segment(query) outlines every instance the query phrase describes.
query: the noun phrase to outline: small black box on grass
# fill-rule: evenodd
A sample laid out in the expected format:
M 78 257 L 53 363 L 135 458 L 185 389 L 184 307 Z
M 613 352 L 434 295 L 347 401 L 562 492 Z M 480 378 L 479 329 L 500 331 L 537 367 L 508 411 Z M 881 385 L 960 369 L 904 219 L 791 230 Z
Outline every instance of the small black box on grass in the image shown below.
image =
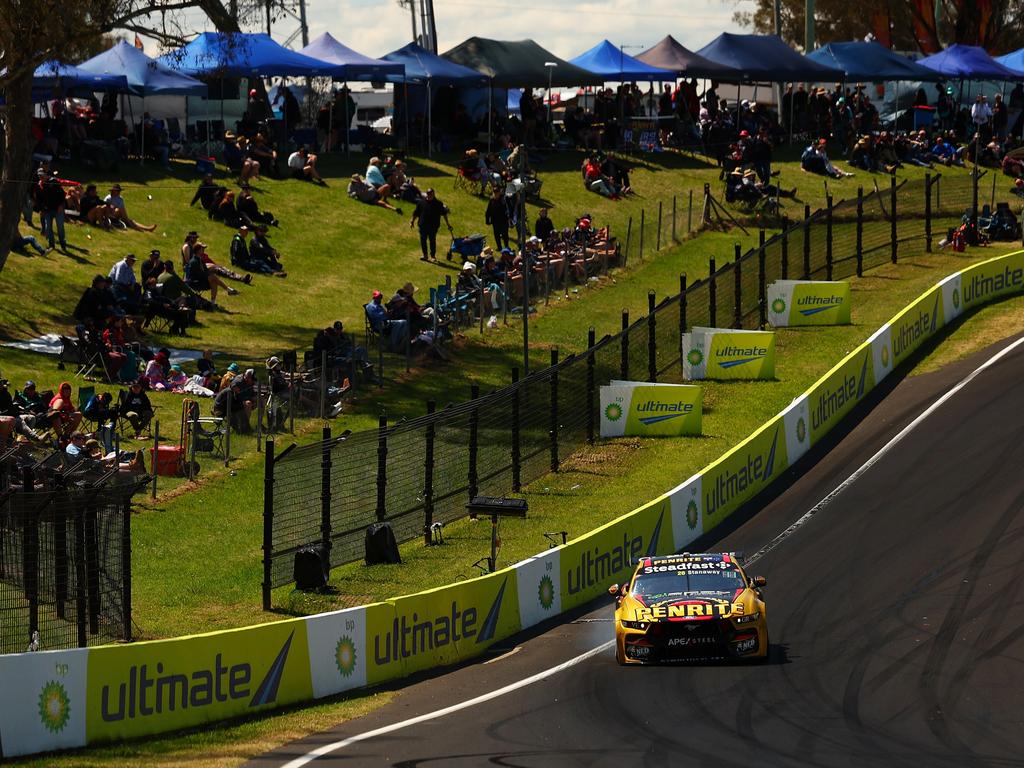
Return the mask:
M 396 539 L 389 523 L 384 522 L 372 524 L 366 528 L 365 541 L 365 561 L 367 565 L 382 564 L 400 564 L 401 560 Z
M 304 546 L 297 551 L 295 555 L 293 576 L 297 589 L 304 591 L 312 591 L 322 589 L 327 585 L 329 578 L 329 566 L 322 546 L 318 544 Z

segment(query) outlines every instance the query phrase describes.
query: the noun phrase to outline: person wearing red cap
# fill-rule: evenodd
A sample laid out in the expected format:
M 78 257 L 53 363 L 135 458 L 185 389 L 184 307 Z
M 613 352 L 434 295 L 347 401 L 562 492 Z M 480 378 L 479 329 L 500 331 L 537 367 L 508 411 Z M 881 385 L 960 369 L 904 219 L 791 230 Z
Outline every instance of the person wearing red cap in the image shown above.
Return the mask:
M 364 310 L 372 330 L 387 340 L 387 346 L 391 351 L 396 352 L 404 350 L 408 339 L 408 321 L 403 319 L 392 319 L 382 302 L 383 294 L 378 290 L 373 290 L 371 302 L 365 305 Z

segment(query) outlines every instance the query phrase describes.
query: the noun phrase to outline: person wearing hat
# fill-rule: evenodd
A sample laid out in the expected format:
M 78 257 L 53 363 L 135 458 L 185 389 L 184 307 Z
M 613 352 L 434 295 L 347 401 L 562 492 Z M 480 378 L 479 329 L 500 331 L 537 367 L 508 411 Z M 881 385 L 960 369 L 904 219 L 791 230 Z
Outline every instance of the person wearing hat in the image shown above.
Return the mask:
M 210 291 L 210 301 L 216 306 L 217 296 L 220 289 L 224 289 L 230 295 L 237 295 L 238 291 L 224 283 L 217 274 L 210 269 L 208 264 L 209 259 L 206 255 L 206 247 L 204 243 L 197 241 L 192 246 L 190 259 L 186 264 L 183 272 L 186 283 L 197 292 Z
M 31 412 L 23 411 L 19 404 L 19 396 L 12 396 L 9 390 L 9 382 L 0 375 L 0 445 L 15 432 L 23 435 L 29 439 L 38 441 L 42 438 L 33 429 L 36 423 L 36 415 Z
M 249 416 L 253 406 L 252 401 L 245 398 L 243 392 L 245 385 L 242 377 L 236 376 L 226 385 L 222 387 L 215 396 L 212 408 L 213 415 L 222 419 L 227 417 L 230 409 L 231 425 L 232 429 L 238 432 L 247 433 L 251 431 Z
M 537 219 L 535 223 L 535 228 L 534 233 L 542 242 L 546 242 L 551 235 L 555 230 L 555 226 L 550 218 L 548 208 L 539 208 Z
M 971 109 L 971 119 L 976 132 L 980 135 L 980 139 L 982 143 L 988 142 L 991 137 L 992 128 L 991 123 L 993 116 L 993 111 L 984 94 L 978 94 L 974 104 Z
M 253 268 L 265 274 L 271 274 L 277 277 L 285 278 L 287 275 L 280 260 L 280 254 L 270 243 L 268 237 L 268 227 L 264 224 L 258 224 L 249 249 L 250 257 Z
M 495 246 L 500 248 L 509 246 L 509 217 L 505 198 L 500 188 L 495 187 L 489 200 L 485 212 L 485 224 L 492 227 Z
M 270 211 L 261 211 L 248 183 L 242 183 L 240 187 L 240 192 L 236 204 L 237 210 L 239 215 L 247 226 L 254 227 L 259 224 L 278 226 L 278 221 Z
M 204 176 L 189 205 L 193 207 L 198 200 L 204 210 L 209 211 L 213 208 L 220 190 L 224 189 L 222 186 L 217 184 L 212 173 L 207 173 Z
M 433 307 L 423 307 L 416 302 L 414 297 L 417 287 L 411 282 L 407 281 L 392 297 L 387 304 L 387 309 L 390 317 L 408 320 L 413 333 L 432 325 Z
M 407 320 L 400 318 L 392 318 L 383 302 L 383 295 L 381 291 L 374 289 L 370 302 L 363 307 L 372 331 L 386 340 L 388 349 L 393 352 L 404 352 L 409 336 L 409 325 Z
M 150 279 L 155 280 L 163 272 L 163 261 L 161 257 L 161 252 L 157 249 L 151 249 L 147 258 L 142 264 L 140 268 L 140 282 L 143 287 L 149 284 Z
M 448 218 L 449 210 L 447 206 L 437 198 L 433 189 L 428 187 L 424 197 L 417 203 L 410 222 L 410 229 L 419 224 L 420 245 L 423 261 L 431 260 L 436 262 L 436 238 L 442 219 L 443 219 L 450 232 L 454 232 Z M 451 261 L 451 253 L 449 249 L 447 257 Z
M 482 288 L 482 284 L 476 274 L 476 265 L 470 261 L 465 261 L 463 264 L 457 280 L 456 291 L 461 297 L 465 297 L 471 305 L 475 307 L 476 301 Z M 475 313 L 471 311 L 470 313 L 471 317 Z
M 219 391 L 228 388 L 231 382 L 239 373 L 239 365 L 235 362 L 228 365 L 226 370 L 220 380 L 219 385 L 216 389 Z
M 249 146 L 248 151 L 252 159 L 259 163 L 261 168 L 265 168 L 273 178 L 277 178 L 279 174 L 278 167 L 278 156 L 277 151 L 270 146 L 266 138 L 262 132 L 257 132 Z
M 151 232 L 156 229 L 156 225 L 143 225 L 130 218 L 126 209 L 126 203 L 121 195 L 122 189 L 120 185 L 115 183 L 110 189 L 109 193 L 103 200 L 108 206 L 111 217 L 125 227 L 145 232 Z
M 22 390 L 14 395 L 13 399 L 14 403 L 24 416 L 32 416 L 34 425 L 34 420 L 39 417 L 45 416 L 47 405 L 46 401 L 42 395 L 37 390 L 36 382 L 28 380 Z
M 267 423 L 268 431 L 277 431 L 283 429 L 287 414 L 287 404 L 289 400 L 290 385 L 284 373 L 283 367 L 279 358 L 271 355 L 266 361 L 266 365 L 269 383 L 270 394 L 267 404 Z

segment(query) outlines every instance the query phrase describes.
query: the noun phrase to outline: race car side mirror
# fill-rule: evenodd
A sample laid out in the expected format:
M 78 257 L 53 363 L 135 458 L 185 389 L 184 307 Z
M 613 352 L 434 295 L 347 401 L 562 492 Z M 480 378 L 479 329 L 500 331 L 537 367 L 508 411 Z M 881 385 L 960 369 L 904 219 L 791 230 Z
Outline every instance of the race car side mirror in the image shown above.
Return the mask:
M 620 586 L 617 584 L 612 584 L 608 589 L 608 593 L 612 596 L 616 597 L 620 595 Z
M 751 585 L 754 587 L 765 587 L 767 583 L 765 576 L 754 576 L 751 581 Z

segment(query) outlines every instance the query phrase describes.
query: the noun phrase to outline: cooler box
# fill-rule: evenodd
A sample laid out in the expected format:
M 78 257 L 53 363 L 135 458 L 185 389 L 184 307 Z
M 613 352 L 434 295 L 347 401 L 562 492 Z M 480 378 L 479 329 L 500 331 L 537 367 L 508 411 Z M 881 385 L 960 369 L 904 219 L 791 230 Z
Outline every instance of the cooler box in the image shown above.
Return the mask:
M 159 446 L 156 450 L 156 474 L 160 476 L 179 476 L 181 473 L 182 461 L 182 450 L 180 446 Z M 150 447 L 150 457 L 152 466 L 154 449 Z

